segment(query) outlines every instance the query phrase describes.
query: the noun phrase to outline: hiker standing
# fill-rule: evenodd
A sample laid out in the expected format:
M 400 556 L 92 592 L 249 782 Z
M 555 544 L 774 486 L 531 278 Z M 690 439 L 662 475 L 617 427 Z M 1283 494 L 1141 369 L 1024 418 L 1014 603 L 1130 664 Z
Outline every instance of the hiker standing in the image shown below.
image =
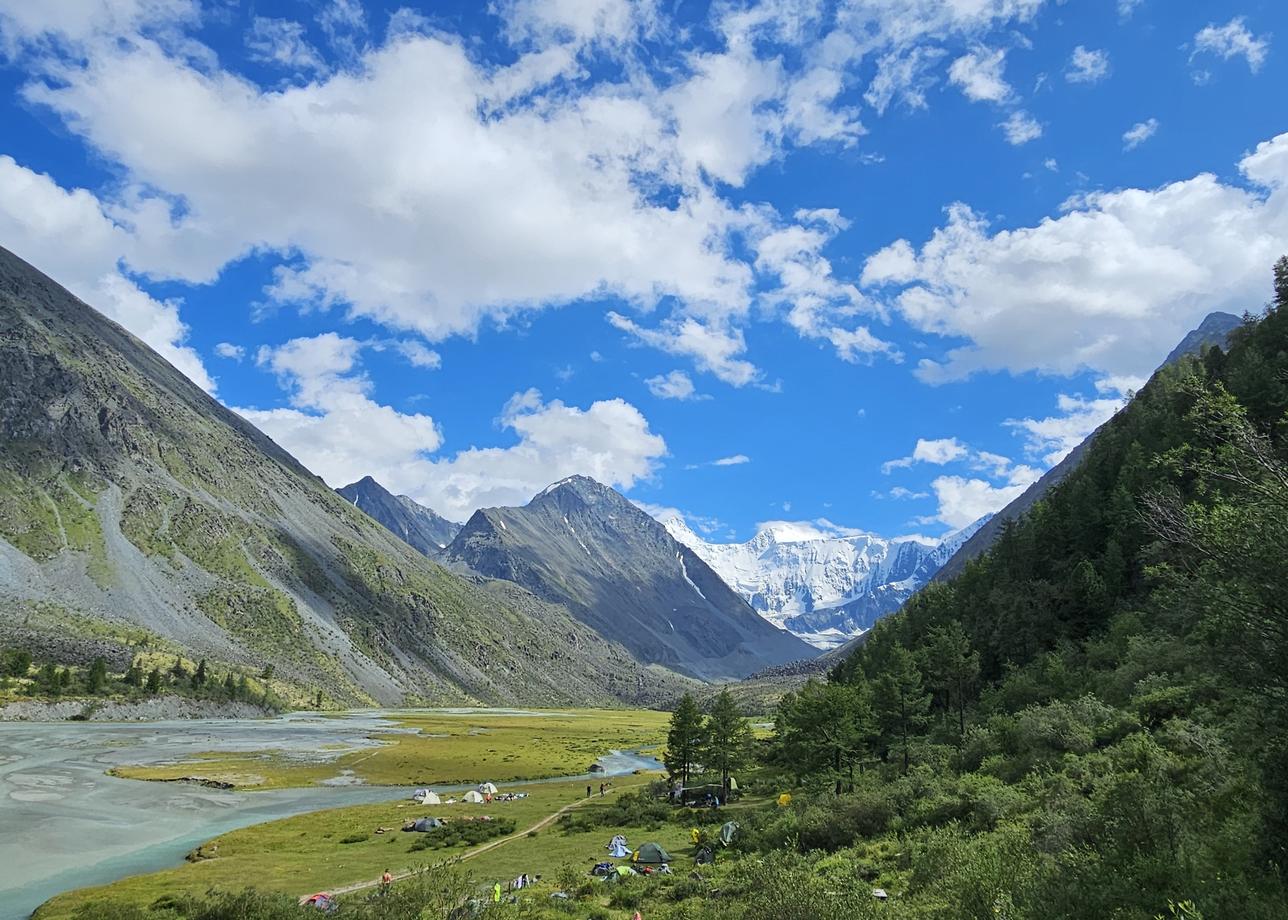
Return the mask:
M 592 786 L 588 784 L 586 788 L 586 797 L 589 798 L 592 796 Z
M 601 782 L 599 790 L 600 797 L 603 797 L 605 793 L 605 784 Z
M 382 875 L 380 881 L 381 891 L 387 891 L 393 880 L 393 876 L 390 870 L 386 869 Z

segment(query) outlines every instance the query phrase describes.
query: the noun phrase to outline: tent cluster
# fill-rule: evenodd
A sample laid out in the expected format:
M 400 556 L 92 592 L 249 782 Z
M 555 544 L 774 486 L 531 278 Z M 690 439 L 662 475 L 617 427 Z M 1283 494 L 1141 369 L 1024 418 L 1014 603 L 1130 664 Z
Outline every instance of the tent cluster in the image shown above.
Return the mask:
M 474 789 L 465 792 L 460 801 L 471 804 L 489 803 L 493 801 L 511 801 L 526 798 L 527 793 L 512 793 L 500 794 L 496 785 L 490 782 L 485 782 L 480 784 Z M 433 790 L 423 788 L 415 790 L 412 796 L 412 801 L 421 805 L 448 805 L 457 804 L 458 800 L 454 797 L 450 797 L 445 800 Z

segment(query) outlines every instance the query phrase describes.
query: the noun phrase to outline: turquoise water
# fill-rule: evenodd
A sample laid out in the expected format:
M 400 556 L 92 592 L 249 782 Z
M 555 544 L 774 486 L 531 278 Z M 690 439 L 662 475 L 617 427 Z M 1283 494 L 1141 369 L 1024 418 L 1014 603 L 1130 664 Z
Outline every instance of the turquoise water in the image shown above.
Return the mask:
M 407 797 L 412 788 L 346 785 L 254 792 L 209 789 L 195 785 L 139 782 L 104 775 L 115 765 L 168 762 L 205 751 L 276 751 L 316 761 L 378 744 L 367 736 L 372 732 L 397 732 L 403 730 L 376 711 L 322 716 L 295 714 L 264 720 L 211 720 L 140 723 L 0 723 L 0 886 L 0 920 L 25 920 L 37 906 L 58 893 L 174 866 L 197 844 L 233 829 L 314 810 Z M 623 775 L 637 769 L 660 769 L 655 759 L 625 752 L 607 752 L 600 760 L 606 775 Z

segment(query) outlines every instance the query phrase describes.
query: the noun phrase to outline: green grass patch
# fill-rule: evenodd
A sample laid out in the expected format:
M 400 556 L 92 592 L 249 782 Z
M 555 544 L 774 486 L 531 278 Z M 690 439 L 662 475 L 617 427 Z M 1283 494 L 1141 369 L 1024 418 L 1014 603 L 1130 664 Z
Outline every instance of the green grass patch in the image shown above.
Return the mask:
M 374 749 L 346 753 L 327 763 L 304 762 L 270 753 L 230 753 L 208 754 L 173 764 L 118 768 L 118 775 L 141 779 L 171 779 L 195 775 L 236 783 L 248 776 L 260 777 L 257 789 L 311 785 L 334 776 L 343 768 L 369 784 L 408 786 L 482 781 L 509 782 L 586 772 L 595 760 L 609 750 L 649 749 L 662 743 L 669 714 L 648 710 L 565 710 L 539 716 L 486 712 L 460 714 L 417 712 L 399 714 L 400 726 L 419 730 L 417 734 L 376 733 L 372 737 L 385 743 Z

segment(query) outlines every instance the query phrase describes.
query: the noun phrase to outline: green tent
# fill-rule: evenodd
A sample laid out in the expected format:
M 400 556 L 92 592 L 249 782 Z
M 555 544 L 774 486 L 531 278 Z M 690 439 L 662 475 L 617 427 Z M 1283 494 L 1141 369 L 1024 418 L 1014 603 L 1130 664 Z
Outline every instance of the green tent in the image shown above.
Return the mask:
M 740 826 L 737 822 L 731 821 L 722 825 L 719 832 L 719 841 L 726 847 L 730 845 L 734 837 Z
M 658 843 L 650 842 L 641 846 L 634 855 L 631 861 L 646 864 L 662 864 L 671 862 L 671 857 Z

